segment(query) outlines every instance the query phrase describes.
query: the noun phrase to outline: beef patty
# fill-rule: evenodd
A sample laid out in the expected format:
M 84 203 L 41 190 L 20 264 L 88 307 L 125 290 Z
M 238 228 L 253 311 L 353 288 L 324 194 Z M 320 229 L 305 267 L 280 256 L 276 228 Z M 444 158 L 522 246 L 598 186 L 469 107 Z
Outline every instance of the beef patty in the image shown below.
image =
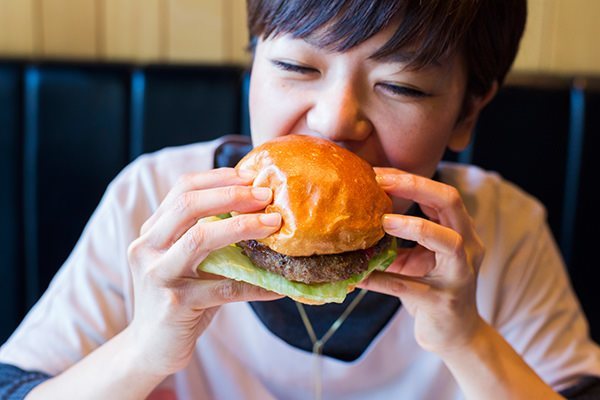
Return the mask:
M 390 246 L 392 239 L 390 235 L 386 235 L 374 246 L 364 250 L 358 250 L 336 254 L 293 257 L 281 254 L 254 240 L 244 241 L 238 243 L 244 254 L 250 258 L 254 265 L 280 275 L 291 281 L 296 281 L 310 284 L 340 281 L 347 279 L 356 274 L 367 271 L 369 260 L 379 254 Z

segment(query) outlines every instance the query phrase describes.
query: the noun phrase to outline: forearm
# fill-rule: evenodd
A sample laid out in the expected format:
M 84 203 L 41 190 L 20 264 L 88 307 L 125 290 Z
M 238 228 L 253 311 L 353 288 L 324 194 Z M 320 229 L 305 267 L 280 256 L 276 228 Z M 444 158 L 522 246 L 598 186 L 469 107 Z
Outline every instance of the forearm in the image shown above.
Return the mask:
M 118 394 L 118 399 L 145 399 L 149 394 L 165 377 L 149 373 L 149 369 L 144 367 L 143 354 L 136 353 L 138 347 L 130 332 L 126 329 L 115 337 L 64 372 L 34 388 L 27 397 L 28 400 L 55 398 L 71 398 L 102 399 L 113 398 Z
M 562 397 L 553 391 L 524 361 L 504 339 L 498 332 L 482 320 L 481 327 L 475 337 L 467 346 L 439 354 L 457 381 L 467 399 L 561 399 Z

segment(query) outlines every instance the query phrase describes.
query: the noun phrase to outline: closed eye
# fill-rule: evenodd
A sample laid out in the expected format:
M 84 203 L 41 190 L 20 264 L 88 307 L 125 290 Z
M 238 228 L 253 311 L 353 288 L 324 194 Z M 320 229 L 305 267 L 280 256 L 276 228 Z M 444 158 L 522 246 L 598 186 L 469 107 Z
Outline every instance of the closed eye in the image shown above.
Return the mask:
M 394 95 L 398 96 L 402 96 L 414 98 L 421 98 L 430 97 L 431 95 L 420 90 L 414 88 L 392 84 L 386 83 L 380 83 L 379 86 L 384 90 Z
M 276 67 L 284 71 L 286 71 L 303 74 L 307 74 L 311 73 L 318 72 L 316 69 L 286 62 L 279 60 L 271 60 L 272 64 Z

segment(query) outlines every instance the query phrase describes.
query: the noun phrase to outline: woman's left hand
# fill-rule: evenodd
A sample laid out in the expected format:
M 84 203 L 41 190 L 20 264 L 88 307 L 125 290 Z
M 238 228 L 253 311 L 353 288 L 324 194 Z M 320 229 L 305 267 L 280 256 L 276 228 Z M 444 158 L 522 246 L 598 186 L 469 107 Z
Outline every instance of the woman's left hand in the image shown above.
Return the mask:
M 451 351 L 469 343 L 485 325 L 478 312 L 476 304 L 476 288 L 477 276 L 484 254 L 483 245 L 476 232 L 459 192 L 454 187 L 426 178 L 390 168 L 375 168 L 380 185 L 391 196 L 413 201 L 419 205 L 427 218 L 395 214 L 388 214 L 383 217 L 383 227 L 388 234 L 418 243 L 414 248 L 399 248 L 397 260 L 384 272 L 376 271 L 358 286 L 399 297 L 403 305 L 415 319 L 415 338 L 422 348 L 435 352 Z

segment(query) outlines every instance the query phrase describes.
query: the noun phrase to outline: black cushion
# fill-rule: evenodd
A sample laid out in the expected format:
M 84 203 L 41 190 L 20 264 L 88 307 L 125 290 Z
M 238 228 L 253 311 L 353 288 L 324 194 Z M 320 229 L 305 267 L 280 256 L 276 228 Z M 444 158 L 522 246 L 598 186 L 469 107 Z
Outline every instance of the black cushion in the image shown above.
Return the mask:
M 35 66 L 27 69 L 25 75 L 25 203 L 25 237 L 28 305 L 32 304 L 43 291 L 52 277 L 71 251 L 89 217 L 99 201 L 108 183 L 128 162 L 128 74 L 126 70 L 85 66 Z
M 579 178 L 579 189 L 577 198 L 576 215 L 574 230 L 572 259 L 568 269 L 577 293 L 590 322 L 592 334 L 596 342 L 600 343 L 600 310 L 598 306 L 598 295 L 596 286 L 600 280 L 600 264 L 598 260 L 598 252 L 596 248 L 600 237 L 600 213 L 598 195 L 598 188 L 600 181 L 600 164 L 596 158 L 600 149 L 600 80 L 590 83 L 585 95 L 585 129 L 586 133 L 582 143 L 581 162 Z
M 20 66 L 11 64 L 0 64 L 0 181 L 2 186 L 0 190 L 0 254 L 2 259 L 0 266 L 0 311 L 1 318 L 0 329 L 0 342 L 4 341 L 22 316 L 22 284 L 23 280 L 22 251 L 22 227 L 21 223 L 22 211 L 22 186 L 21 182 L 22 166 L 20 131 L 21 79 Z
M 144 70 L 139 70 L 132 80 L 133 155 L 152 151 L 168 146 L 180 145 L 213 139 L 226 134 L 240 134 L 240 126 L 242 69 L 237 67 L 151 67 Z
M 520 186 L 543 202 L 549 211 L 549 223 L 556 238 L 560 240 L 562 225 L 563 197 L 565 186 L 565 170 L 570 119 L 570 81 L 557 78 L 543 81 L 526 81 L 502 89 L 490 105 L 482 112 L 476 130 L 472 162 L 485 168 L 497 171 L 509 180 Z

